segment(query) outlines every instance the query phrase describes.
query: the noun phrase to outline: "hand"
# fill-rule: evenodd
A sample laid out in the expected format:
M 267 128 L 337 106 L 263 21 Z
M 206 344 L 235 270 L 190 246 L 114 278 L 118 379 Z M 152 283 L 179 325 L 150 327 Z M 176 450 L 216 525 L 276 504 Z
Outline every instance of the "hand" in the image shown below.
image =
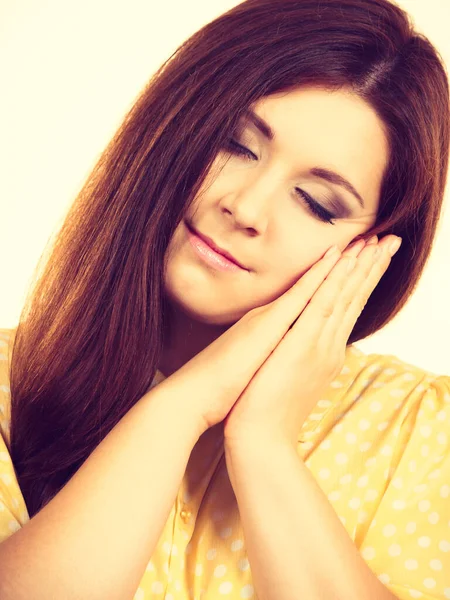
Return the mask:
M 227 416 L 224 425 L 224 445 L 228 447 L 248 441 L 251 435 L 285 441 L 296 447 L 299 432 L 303 423 L 330 383 L 340 372 L 344 364 L 346 344 L 353 328 L 369 297 L 390 264 L 391 257 L 386 248 L 394 238 L 390 237 L 377 244 L 367 245 L 361 250 L 364 240 L 349 247 L 340 260 L 325 258 L 316 263 L 282 298 L 264 307 L 257 317 L 274 329 L 301 312 L 299 317 L 255 375 Z M 356 265 L 349 275 L 346 269 L 349 261 L 348 256 L 356 256 Z M 373 257 L 378 246 L 382 249 L 379 259 L 374 262 Z

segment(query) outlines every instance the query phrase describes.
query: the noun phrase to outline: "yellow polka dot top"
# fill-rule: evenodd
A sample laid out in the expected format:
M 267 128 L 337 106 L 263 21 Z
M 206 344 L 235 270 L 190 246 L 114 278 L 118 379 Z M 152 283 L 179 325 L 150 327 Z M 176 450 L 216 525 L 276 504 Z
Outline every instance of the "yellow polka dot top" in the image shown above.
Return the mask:
M 345 364 L 339 376 L 330 384 L 302 427 L 298 437 L 298 454 L 315 478 L 365 561 L 383 584 L 399 599 L 450 600 L 450 375 L 437 375 L 401 361 L 391 355 L 366 354 L 352 345 L 347 347 Z M 200 456 L 193 447 L 177 496 L 154 553 L 149 561 L 133 600 L 242 599 L 257 598 L 236 501 L 226 470 L 223 447 L 212 440 Z M 0 331 L 0 542 L 12 535 L 28 521 L 29 517 L 9 453 L 10 392 L 8 376 L 8 349 L 14 330 L 4 329 Z M 152 387 L 165 377 L 158 371 Z

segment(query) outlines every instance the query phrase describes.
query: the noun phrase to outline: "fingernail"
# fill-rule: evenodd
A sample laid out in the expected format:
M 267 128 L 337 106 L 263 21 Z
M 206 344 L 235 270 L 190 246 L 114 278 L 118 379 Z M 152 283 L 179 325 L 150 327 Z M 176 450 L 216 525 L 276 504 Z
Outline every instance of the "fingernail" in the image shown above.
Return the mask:
M 396 239 L 389 244 L 388 251 L 390 255 L 391 256 L 392 256 L 397 252 L 401 245 L 402 241 L 402 239 L 398 237 Z
M 377 235 L 373 235 L 366 243 L 366 247 L 368 245 L 372 245 L 378 243 L 378 239 Z
M 337 245 L 334 245 L 328 250 L 324 256 L 324 258 L 333 257 L 338 255 L 338 253 L 340 253 L 339 249 Z

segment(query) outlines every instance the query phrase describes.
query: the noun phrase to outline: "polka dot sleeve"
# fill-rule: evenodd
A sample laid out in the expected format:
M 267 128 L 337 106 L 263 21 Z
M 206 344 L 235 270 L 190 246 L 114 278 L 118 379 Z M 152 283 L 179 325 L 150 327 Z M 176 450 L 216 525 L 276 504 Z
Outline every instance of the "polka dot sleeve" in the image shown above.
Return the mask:
M 373 520 L 360 549 L 368 564 L 392 593 L 401 600 L 420 598 L 424 600 L 437 600 L 450 599 L 450 376 L 440 376 L 432 380 L 402 424 L 387 481 Z
M 29 519 L 23 497 L 18 486 L 11 459 L 3 438 L 0 434 L 0 543 L 9 537 L 26 523 Z
M 24 499 L 18 484 L 15 472 L 9 451 L 10 405 L 10 393 L 8 373 L 8 354 L 9 330 L 0 330 L 0 543 L 9 537 L 26 523 L 29 519 Z

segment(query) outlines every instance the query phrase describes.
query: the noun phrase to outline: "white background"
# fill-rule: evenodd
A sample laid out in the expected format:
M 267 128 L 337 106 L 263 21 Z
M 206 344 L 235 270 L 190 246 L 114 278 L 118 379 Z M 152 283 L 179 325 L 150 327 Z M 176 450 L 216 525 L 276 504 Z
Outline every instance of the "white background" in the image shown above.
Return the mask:
M 61 224 L 67 211 L 97 159 L 149 78 L 178 45 L 203 25 L 239 3 L 234 0 L 174 0 L 162 2 L 135 0 L 80 0 L 73 2 L 54 0 L 0 0 L 0 54 L 2 58 L 0 110 L 0 328 L 16 327 L 31 276 L 48 239 Z M 428 266 L 414 295 L 398 317 L 381 331 L 356 345 L 367 353 L 393 354 L 405 361 L 436 373 L 450 374 L 450 235 L 449 184 L 447 190 L 443 218 Z M 441 53 L 448 68 L 450 64 L 449 0 L 400 0 L 399 4 L 413 17 L 417 29 L 426 34 Z

